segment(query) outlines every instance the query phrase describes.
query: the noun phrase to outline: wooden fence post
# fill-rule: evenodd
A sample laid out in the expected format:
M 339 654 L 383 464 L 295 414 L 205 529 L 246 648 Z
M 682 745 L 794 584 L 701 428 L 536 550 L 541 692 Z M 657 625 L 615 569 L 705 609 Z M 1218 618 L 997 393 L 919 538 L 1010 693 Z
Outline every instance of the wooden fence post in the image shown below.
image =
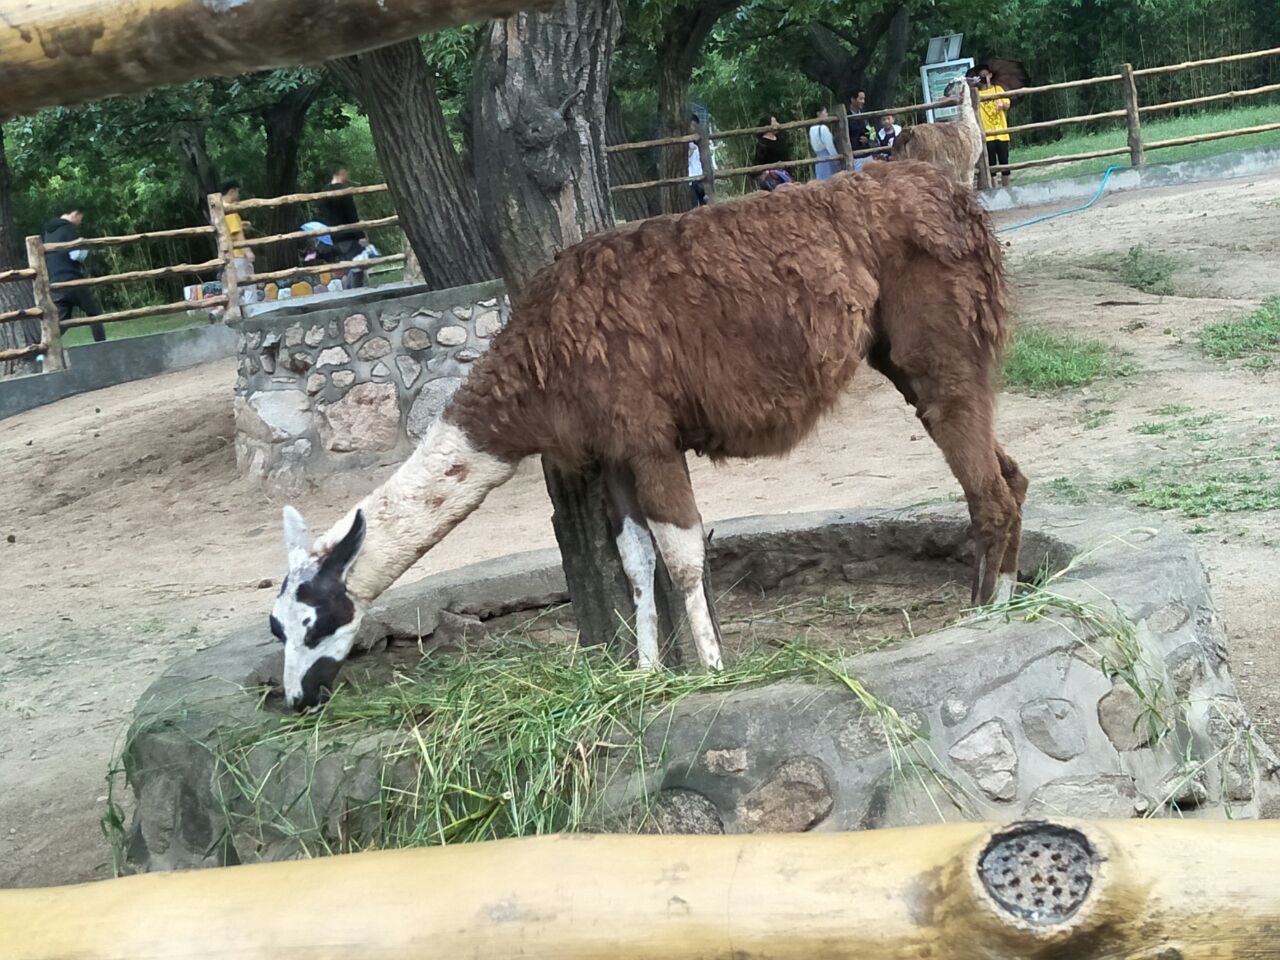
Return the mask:
M 715 183 L 716 177 L 713 159 L 712 146 L 709 130 L 709 125 L 698 121 L 696 125 L 698 137 L 697 146 L 704 178 L 703 183 L 707 204 L 716 203 L 715 190 Z
M 853 169 L 854 162 L 849 120 L 847 110 L 843 104 L 837 104 L 835 108 L 837 120 L 838 134 L 839 141 L 838 146 L 844 169 L 848 171 Z
M 1126 63 L 1121 67 L 1124 78 L 1123 87 L 1126 109 L 1128 132 L 1128 143 L 1132 167 L 1136 168 L 1145 166 L 1145 153 L 1142 140 L 1139 107 L 1134 69 L 1131 64 Z
M 28 236 L 26 240 L 28 265 L 35 273 L 32 283 L 35 304 L 41 311 L 42 340 L 45 345 L 42 372 L 54 372 L 66 369 L 66 359 L 63 347 L 57 307 L 53 299 L 45 256 L 44 245 L 40 236 Z
M 974 112 L 979 128 L 982 132 L 982 148 L 976 169 L 978 189 L 987 190 L 992 188 L 993 182 L 990 166 L 985 129 L 982 124 L 981 115 L 981 100 L 977 85 L 969 85 L 968 89 Z
M 208 194 L 207 198 L 210 221 L 215 230 L 217 257 L 224 261 L 222 273 L 222 288 L 227 300 L 224 310 L 224 322 L 231 323 L 241 320 L 241 309 L 234 257 L 233 241 L 227 224 L 224 199 L 221 193 Z

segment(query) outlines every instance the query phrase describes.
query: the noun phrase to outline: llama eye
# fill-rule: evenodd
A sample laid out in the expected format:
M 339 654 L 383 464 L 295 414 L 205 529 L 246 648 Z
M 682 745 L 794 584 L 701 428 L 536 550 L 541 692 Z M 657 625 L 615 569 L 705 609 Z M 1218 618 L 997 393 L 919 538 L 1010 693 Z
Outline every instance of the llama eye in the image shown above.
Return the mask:
M 309 628 L 314 622 L 314 618 L 307 618 L 302 621 L 302 625 Z

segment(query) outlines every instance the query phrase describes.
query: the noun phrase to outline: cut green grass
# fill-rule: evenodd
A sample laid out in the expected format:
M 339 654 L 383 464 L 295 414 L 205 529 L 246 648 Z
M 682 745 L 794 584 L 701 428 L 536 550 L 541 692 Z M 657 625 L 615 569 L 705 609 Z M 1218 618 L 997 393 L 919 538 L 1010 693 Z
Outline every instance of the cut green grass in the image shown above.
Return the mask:
M 1040 329 L 1028 328 L 1017 332 L 1005 358 L 1003 374 L 1006 387 L 1028 393 L 1038 394 L 1087 385 L 1105 376 L 1125 376 L 1132 372 L 1132 368 L 1121 361 L 1101 342 L 1050 333 Z
M 1144 142 L 1152 142 L 1263 125 L 1275 122 L 1275 105 L 1258 105 L 1208 112 L 1163 120 L 1143 120 L 1142 131 Z M 1093 133 L 1075 133 L 1056 141 L 1029 146 L 1013 143 L 1011 161 L 1017 162 L 1124 147 L 1127 143 L 1127 129 L 1121 120 L 1113 128 Z M 1155 150 L 1147 153 L 1148 163 L 1169 163 L 1203 158 L 1241 150 L 1270 146 L 1280 143 L 1280 130 Z M 1014 184 L 1020 184 L 1061 178 L 1094 175 L 1099 177 L 1111 165 L 1129 166 L 1129 156 L 1123 154 L 1025 171 L 1014 171 Z
M 1266 370 L 1272 366 L 1274 354 L 1280 353 L 1280 297 L 1268 301 L 1251 315 L 1238 320 L 1224 321 L 1208 325 L 1199 334 L 1200 345 L 1205 354 L 1215 359 L 1228 360 L 1245 358 L 1245 366 L 1257 370 Z
M 905 721 L 846 672 L 841 655 L 791 644 L 749 657 L 718 674 L 642 673 L 602 651 L 508 641 L 494 657 L 435 657 L 390 683 L 362 688 L 344 683 L 320 712 L 301 716 L 263 715 L 246 725 L 220 727 L 213 745 L 223 806 L 239 837 L 263 845 L 286 838 L 307 855 L 464 842 L 599 828 L 613 821 L 600 802 L 614 775 L 646 767 L 647 729 L 664 741 L 671 708 L 688 696 L 792 679 L 834 682 L 849 691 L 883 735 L 896 769 L 903 769 L 903 750 L 910 749 L 926 761 L 927 748 Z M 355 769 L 351 745 L 359 744 L 373 764 L 372 800 L 348 808 L 337 825 L 312 806 L 311 795 L 331 796 L 336 770 Z M 121 817 L 107 819 L 104 829 L 115 830 Z

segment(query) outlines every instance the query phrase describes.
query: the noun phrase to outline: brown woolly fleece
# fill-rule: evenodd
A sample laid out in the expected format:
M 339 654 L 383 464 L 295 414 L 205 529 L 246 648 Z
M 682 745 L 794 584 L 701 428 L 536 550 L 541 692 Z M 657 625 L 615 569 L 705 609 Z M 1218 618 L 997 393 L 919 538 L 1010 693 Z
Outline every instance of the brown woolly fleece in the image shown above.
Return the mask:
M 864 359 L 895 382 L 937 442 L 968 495 L 978 543 L 990 554 L 986 580 L 1016 564 L 1018 516 L 1026 482 L 993 438 L 994 378 L 1008 329 L 1008 294 L 998 245 L 977 198 L 925 163 L 895 162 L 676 215 L 656 218 L 595 235 L 569 249 L 530 282 L 514 304 L 512 318 L 456 395 L 445 415 L 485 451 L 513 461 L 539 453 L 568 470 L 595 459 L 631 466 L 647 519 L 691 527 L 699 518 L 682 460 L 686 449 L 721 458 L 779 455 L 793 448 L 834 404 Z

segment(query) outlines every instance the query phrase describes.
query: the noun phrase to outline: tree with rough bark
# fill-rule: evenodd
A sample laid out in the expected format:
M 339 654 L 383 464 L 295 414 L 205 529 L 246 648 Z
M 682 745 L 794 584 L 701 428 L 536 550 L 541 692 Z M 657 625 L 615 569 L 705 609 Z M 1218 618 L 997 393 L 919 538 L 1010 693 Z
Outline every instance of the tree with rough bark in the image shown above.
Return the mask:
M 0 126 L 0 271 L 27 266 L 25 252 L 15 224 L 12 200 L 13 183 L 5 151 L 4 131 Z M 27 319 L 0 323 L 0 349 L 20 348 L 40 341 L 40 321 Z M 34 304 L 29 283 L 24 282 L 0 283 L 0 313 L 30 307 Z M 33 372 L 35 368 L 33 359 L 0 363 L 0 374 L 5 375 Z
M 498 262 L 480 225 L 480 207 L 474 184 L 453 144 L 437 93 L 433 70 L 424 57 L 420 41 L 415 39 L 330 63 L 330 68 L 352 89 L 367 114 L 376 149 L 403 227 L 428 285 L 441 288 L 491 279 L 498 274 Z
M 475 63 L 471 104 L 473 155 L 482 215 L 514 301 L 534 274 L 553 260 L 558 252 L 589 235 L 613 225 L 605 147 L 609 66 L 622 17 L 618 0 L 564 0 L 547 13 L 525 13 L 489 24 L 482 32 Z M 587 643 L 614 643 L 627 635 L 622 623 L 634 616 L 634 606 L 610 524 L 601 466 L 596 464 L 571 475 L 543 465 L 554 511 L 553 522 L 582 640 Z M 658 607 L 662 632 L 670 637 L 683 619 L 683 600 L 660 582 Z

